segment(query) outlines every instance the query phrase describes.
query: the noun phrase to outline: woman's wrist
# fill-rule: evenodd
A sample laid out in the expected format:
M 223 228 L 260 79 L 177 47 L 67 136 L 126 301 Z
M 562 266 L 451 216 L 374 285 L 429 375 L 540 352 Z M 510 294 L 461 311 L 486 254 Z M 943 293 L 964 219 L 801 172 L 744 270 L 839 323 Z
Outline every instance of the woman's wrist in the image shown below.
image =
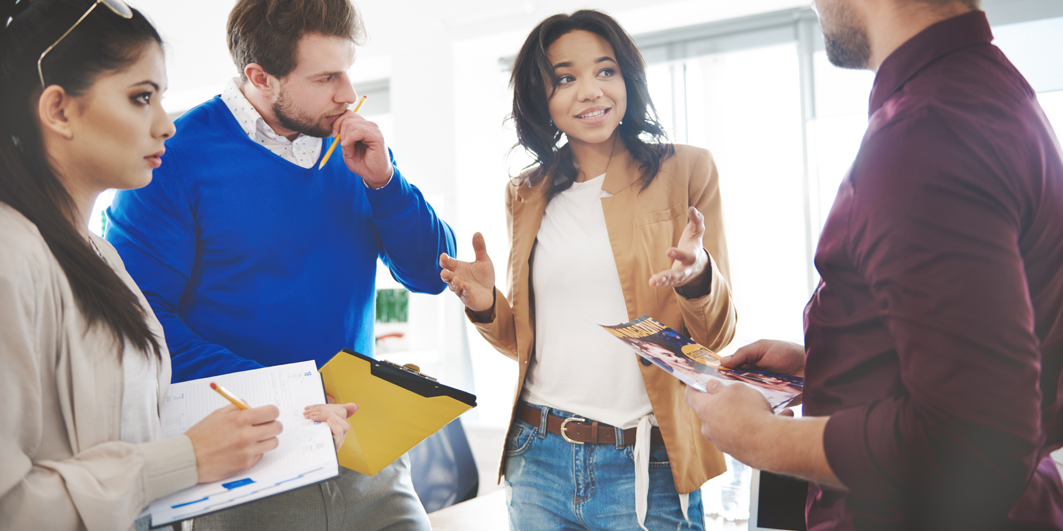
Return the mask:
M 673 288 L 677 294 L 691 300 L 703 297 L 711 293 L 712 271 L 712 262 L 706 249 L 702 249 L 706 257 L 706 263 L 701 273 L 689 283 L 684 285 Z
M 485 310 L 481 311 L 477 311 L 470 308 L 467 309 L 469 316 L 473 322 L 482 323 L 487 323 L 493 321 L 495 305 L 497 300 L 497 290 L 492 288 L 492 305 Z
M 148 498 L 155 499 L 195 485 L 198 481 L 198 463 L 194 445 L 188 436 L 183 434 L 180 436 L 138 444 L 138 451 L 144 460 L 146 469 Z

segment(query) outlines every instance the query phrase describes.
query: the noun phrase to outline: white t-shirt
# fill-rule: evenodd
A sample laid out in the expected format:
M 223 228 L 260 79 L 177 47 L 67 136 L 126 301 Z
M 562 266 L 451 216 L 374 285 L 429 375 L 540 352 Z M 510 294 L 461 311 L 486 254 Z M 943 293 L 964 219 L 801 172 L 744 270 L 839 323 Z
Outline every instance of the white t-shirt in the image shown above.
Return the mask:
M 612 195 L 602 190 L 605 174 L 573 186 L 550 200 L 545 210 L 532 255 L 531 275 L 535 304 L 535 357 L 530 366 L 522 395 L 522 400 L 575 413 L 587 418 L 624 428 L 635 426 L 640 418 L 652 412 L 635 352 L 591 323 L 616 324 L 629 320 L 600 199 Z

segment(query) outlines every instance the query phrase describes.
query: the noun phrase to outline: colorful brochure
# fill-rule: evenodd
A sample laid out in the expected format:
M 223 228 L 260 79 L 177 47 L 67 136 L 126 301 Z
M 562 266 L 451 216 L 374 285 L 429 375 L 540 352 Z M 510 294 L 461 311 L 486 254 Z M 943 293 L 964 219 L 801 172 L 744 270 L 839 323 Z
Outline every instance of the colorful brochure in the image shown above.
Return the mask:
M 763 371 L 725 368 L 720 365 L 721 356 L 650 317 L 645 315 L 635 320 L 617 325 L 598 325 L 614 337 L 628 345 L 641 356 L 690 386 L 704 392 L 706 383 L 713 379 L 727 385 L 739 382 L 749 385 L 763 394 L 774 410 L 784 408 L 802 393 L 804 380 L 800 377 Z

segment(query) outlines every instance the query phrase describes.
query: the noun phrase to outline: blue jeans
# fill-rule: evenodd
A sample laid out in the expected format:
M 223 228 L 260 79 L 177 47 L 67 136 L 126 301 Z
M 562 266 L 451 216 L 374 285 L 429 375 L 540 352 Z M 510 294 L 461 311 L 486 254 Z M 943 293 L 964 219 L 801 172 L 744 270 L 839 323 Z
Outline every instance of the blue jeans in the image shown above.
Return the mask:
M 541 425 L 535 426 L 515 419 L 507 437 L 505 450 L 507 499 L 511 531 L 554 531 L 567 530 L 640 531 L 635 510 L 635 471 L 632 445 L 616 444 L 576 444 L 567 442 L 559 435 L 545 431 L 547 416 L 543 415 Z M 665 447 L 652 444 L 649 468 L 649 496 L 645 525 L 648 530 L 687 530 L 704 531 L 703 512 L 700 490 L 689 494 L 688 522 L 684 519 Z M 564 418 L 578 415 L 553 408 L 549 413 Z

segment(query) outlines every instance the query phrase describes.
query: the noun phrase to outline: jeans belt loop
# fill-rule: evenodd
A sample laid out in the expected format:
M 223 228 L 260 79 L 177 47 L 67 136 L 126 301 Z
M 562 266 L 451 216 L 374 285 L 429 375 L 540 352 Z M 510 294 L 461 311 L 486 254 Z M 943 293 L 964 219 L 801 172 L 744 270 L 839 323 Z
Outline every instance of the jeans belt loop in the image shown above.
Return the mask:
M 547 434 L 547 424 L 550 411 L 549 407 L 545 406 L 541 408 L 541 418 L 539 430 L 539 434 L 538 435 L 540 439 L 545 439 Z
M 619 427 L 614 427 L 615 433 L 616 449 L 620 450 L 624 449 L 625 443 L 623 434 L 623 430 Z

